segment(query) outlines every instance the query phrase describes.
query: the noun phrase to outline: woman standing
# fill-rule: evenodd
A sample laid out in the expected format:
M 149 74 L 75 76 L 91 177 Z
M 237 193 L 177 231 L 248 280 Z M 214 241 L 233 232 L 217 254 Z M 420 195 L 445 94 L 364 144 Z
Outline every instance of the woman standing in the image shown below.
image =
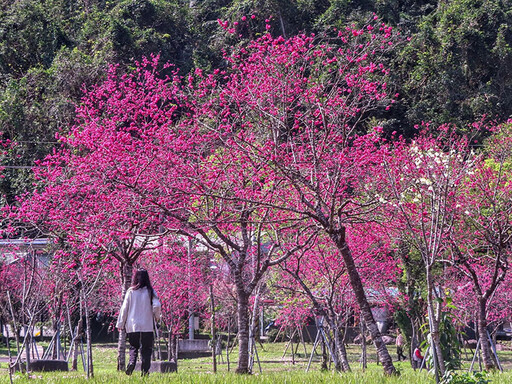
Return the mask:
M 116 327 L 120 330 L 126 329 L 128 340 L 130 345 L 129 354 L 129 363 L 125 374 L 131 375 L 135 367 L 137 360 L 139 349 L 141 353 L 141 369 L 142 375 L 148 375 L 151 364 L 151 358 L 153 343 L 153 333 L 154 319 L 158 321 L 161 315 L 161 305 L 158 298 L 151 285 L 148 273 L 145 269 L 138 269 L 133 277 L 132 284 L 126 293 L 120 312 Z
M 403 352 L 403 349 L 405 342 L 404 338 L 400 331 L 400 329 L 397 329 L 397 333 L 396 342 L 397 353 L 398 361 L 400 361 L 403 359 L 405 362 L 406 358 L 406 357 Z

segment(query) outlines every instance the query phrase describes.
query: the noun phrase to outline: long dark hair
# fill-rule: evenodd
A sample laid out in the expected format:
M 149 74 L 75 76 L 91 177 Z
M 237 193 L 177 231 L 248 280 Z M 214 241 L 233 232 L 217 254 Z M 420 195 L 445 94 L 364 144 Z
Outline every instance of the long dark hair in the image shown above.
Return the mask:
M 141 288 L 147 287 L 148 291 L 149 291 L 150 299 L 151 304 L 152 304 L 153 298 L 153 289 L 151 285 L 148 272 L 144 269 L 138 269 L 134 275 L 133 275 L 131 288 L 135 290 L 137 290 Z

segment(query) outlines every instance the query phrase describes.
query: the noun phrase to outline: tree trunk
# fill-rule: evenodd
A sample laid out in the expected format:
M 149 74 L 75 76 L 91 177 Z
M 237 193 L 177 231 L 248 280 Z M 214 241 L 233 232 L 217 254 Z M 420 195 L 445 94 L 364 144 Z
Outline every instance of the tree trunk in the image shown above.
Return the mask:
M 333 341 L 333 347 L 332 351 L 336 354 L 335 358 L 333 357 L 335 364 L 335 370 L 343 372 L 347 372 L 351 370 L 348 360 L 345 347 L 343 341 L 342 333 L 339 331 L 339 327 L 335 319 L 335 314 L 331 310 L 325 313 L 324 317 L 333 333 L 334 340 Z
M 32 330 L 29 328 L 26 329 L 27 335 L 26 333 L 27 340 L 26 349 L 26 371 L 29 372 L 31 371 L 31 359 L 32 339 Z
M 217 372 L 216 350 L 216 342 L 215 321 L 215 306 L 214 301 L 213 288 L 211 284 L 209 289 L 211 304 L 211 323 L 212 345 L 212 365 L 213 373 Z
M 494 370 L 496 368 L 492 357 L 492 353 L 487 331 L 486 306 L 486 299 L 480 297 L 478 301 L 479 302 L 478 323 L 478 330 L 481 349 L 484 366 L 486 371 Z
M 249 367 L 248 365 L 249 373 L 253 371 L 255 355 L 257 354 L 255 342 L 256 342 L 256 333 L 255 335 L 257 316 L 257 311 L 259 304 L 259 299 L 260 295 L 261 285 L 259 285 L 255 296 L 249 324 Z M 292 343 L 292 359 L 294 358 L 293 347 Z
M 411 330 L 412 332 L 411 341 L 409 345 L 409 352 L 408 350 L 409 360 L 412 367 L 415 367 L 413 359 L 413 355 L 415 348 L 419 345 L 418 334 L 418 329 L 414 320 L 411 320 Z
M 126 351 L 126 330 L 124 329 L 119 331 L 118 350 L 118 358 L 117 371 L 124 371 L 126 368 L 126 359 L 125 355 Z M 123 300 L 127 291 L 130 286 L 132 277 L 132 265 L 128 263 L 121 263 L 120 270 L 121 268 L 122 286 L 122 298 Z
M 72 370 L 75 371 L 77 370 L 77 365 L 79 349 L 80 349 L 79 343 L 83 342 L 82 341 L 83 318 L 83 316 L 82 305 L 80 302 L 79 318 L 77 326 L 76 333 L 73 340 L 73 348 L 74 346 L 72 365 Z
M 177 336 L 172 333 L 170 328 L 169 327 L 168 343 L 167 356 L 167 360 L 169 361 L 173 361 L 177 362 L 178 358 L 176 353 L 177 349 L 177 345 L 178 341 L 177 340 Z
M 243 289 L 237 288 L 237 299 L 238 331 L 239 355 L 238 366 L 235 373 L 244 374 L 250 373 L 248 368 L 249 364 L 249 326 L 248 307 L 249 295 L 247 295 Z
M 409 245 L 404 240 L 400 240 L 398 248 L 398 254 L 404 269 L 406 281 L 405 293 L 407 297 L 406 315 L 410 322 L 410 334 L 405 326 L 401 331 L 401 332 L 407 342 L 406 343 L 409 347 L 407 352 L 411 366 L 413 365 L 412 355 L 414 350 L 419 343 L 417 336 L 419 332 L 417 326 L 418 322 L 417 309 L 416 311 L 417 303 L 415 302 L 416 292 L 416 282 L 413 277 L 411 260 L 409 257 Z
M 360 321 L 361 342 L 362 352 L 361 361 L 361 365 L 364 372 L 367 368 L 367 358 L 366 339 L 365 332 L 364 321 Z
M 326 371 L 328 368 L 328 356 L 327 351 L 326 342 L 322 336 L 322 357 L 321 370 Z M 317 331 L 320 332 L 320 330 Z
M 227 371 L 230 372 L 230 361 L 229 357 L 230 349 L 231 331 L 231 319 L 229 319 L 228 322 L 228 331 L 226 349 L 226 355 L 227 367 Z
M 343 336 L 342 332 L 340 332 L 338 326 L 334 331 L 334 338 L 335 350 L 337 354 L 338 358 L 338 367 L 335 368 L 339 371 L 348 372 L 351 370 L 350 367 L 345 346 L 343 340 Z
M 16 344 L 17 350 L 17 354 L 21 353 L 20 352 L 20 338 L 19 329 L 17 325 L 15 314 L 13 308 L 11 297 L 9 291 L 7 291 L 7 295 L 9 306 L 10 311 L 12 319 L 13 332 L 15 337 Z
M 343 230 L 341 234 L 331 235 L 331 236 L 342 256 L 346 267 L 350 282 L 367 329 L 376 348 L 379 361 L 383 364 L 384 372 L 389 375 L 398 374 L 395 368 L 391 357 L 383 340 L 380 332 L 375 321 L 369 304 L 365 294 L 363 285 L 350 250 L 345 240 L 345 233 Z
M 435 368 L 439 372 L 439 376 L 442 377 L 445 372 L 445 366 L 441 348 L 440 343 L 439 323 L 439 319 L 434 308 L 433 289 L 434 291 L 433 278 L 431 272 L 428 267 L 426 272 L 427 288 L 427 301 L 429 321 L 429 327 L 431 339 L 431 345 L 432 349 Z
M 87 378 L 94 377 L 93 363 L 92 352 L 92 347 L 91 326 L 89 308 L 87 303 L 87 299 L 84 292 L 83 297 L 83 305 L 85 317 L 86 325 L 86 343 L 87 345 L 86 350 L 87 372 Z

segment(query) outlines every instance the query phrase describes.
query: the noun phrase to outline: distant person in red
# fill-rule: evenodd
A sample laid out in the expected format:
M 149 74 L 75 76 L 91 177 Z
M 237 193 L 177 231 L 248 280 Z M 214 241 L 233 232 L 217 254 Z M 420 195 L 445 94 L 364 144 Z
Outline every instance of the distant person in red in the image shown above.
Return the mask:
M 421 365 L 423 361 L 424 357 L 421 353 L 421 349 L 418 347 L 414 349 L 413 356 L 414 369 L 419 368 L 421 368 Z
M 126 329 L 128 340 L 130 345 L 129 358 L 129 363 L 126 370 L 126 375 L 131 375 L 136 365 L 139 349 L 141 353 L 141 371 L 143 376 L 148 375 L 151 364 L 151 358 L 154 335 L 153 337 L 154 319 L 159 321 L 161 314 L 161 305 L 158 298 L 151 285 L 148 273 L 145 269 L 138 269 L 133 277 L 131 286 L 127 291 L 120 312 L 116 327 L 120 330 Z

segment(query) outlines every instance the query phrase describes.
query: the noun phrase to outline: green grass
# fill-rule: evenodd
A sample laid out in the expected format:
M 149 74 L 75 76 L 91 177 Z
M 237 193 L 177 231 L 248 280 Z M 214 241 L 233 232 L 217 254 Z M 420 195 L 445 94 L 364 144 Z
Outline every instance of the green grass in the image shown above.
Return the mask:
M 363 384 L 429 384 L 435 382 L 432 376 L 425 371 L 414 371 L 408 362 L 398 362 L 394 364 L 400 372 L 400 376 L 388 377 L 383 374 L 382 366 L 376 364 L 375 350 L 370 346 L 368 352 L 369 364 L 367 370 L 363 372 L 358 361 L 360 354 L 360 347 L 353 345 L 348 346 L 348 354 L 353 372 L 340 374 L 332 371 L 320 372 L 320 358 L 315 356 L 309 372 L 305 372 L 312 345 L 307 345 L 307 350 L 300 346 L 293 362 L 290 351 L 283 357 L 284 343 L 269 343 L 264 345 L 264 350 L 258 345 L 258 352 L 262 368 L 261 374 L 256 363 L 253 375 L 237 375 L 232 372 L 236 367 L 236 350 L 230 356 L 230 363 L 231 372 L 229 372 L 225 356 L 218 358 L 218 374 L 212 374 L 211 358 L 185 359 L 179 360 L 178 373 L 166 374 L 153 373 L 147 378 L 142 379 L 137 371 L 130 378 L 123 373 L 116 371 L 116 346 L 112 344 L 96 344 L 93 349 L 94 367 L 94 378 L 87 380 L 79 360 L 79 372 L 66 372 L 14 374 L 13 383 L 135 383 L 139 382 L 150 383 L 199 383 L 214 384 L 289 383 L 320 384 L 324 383 Z M 512 383 L 512 351 L 502 351 L 499 357 L 508 371 L 502 374 L 497 373 L 489 376 L 494 384 Z M 9 383 L 9 377 L 5 362 L 0 367 L 0 384 Z M 465 368 L 469 367 L 470 353 L 464 363 Z
M 289 372 L 284 371 L 242 376 L 225 372 L 214 375 L 210 373 L 192 373 L 180 372 L 176 374 L 152 374 L 147 378 L 142 378 L 135 374 L 130 377 L 111 370 L 107 372 L 103 371 L 96 372 L 94 378 L 88 381 L 83 373 L 66 372 L 62 373 L 32 373 L 29 378 L 25 375 L 16 374 L 14 378 L 14 383 L 70 383 L 134 383 L 138 382 L 153 383 L 166 383 L 195 384 L 199 383 L 212 384 L 219 384 L 224 383 L 239 384 L 262 383 L 266 384 L 283 383 L 301 383 L 305 384 L 340 383 L 362 384 L 387 383 L 405 384 L 414 383 L 421 384 L 432 383 L 432 379 L 424 372 L 420 374 L 412 371 L 404 373 L 399 377 L 387 378 L 380 372 L 370 370 L 364 373 L 360 371 L 344 374 L 314 371 L 308 373 L 295 371 Z M 8 384 L 9 380 L 7 375 L 0 377 L 0 382 Z

